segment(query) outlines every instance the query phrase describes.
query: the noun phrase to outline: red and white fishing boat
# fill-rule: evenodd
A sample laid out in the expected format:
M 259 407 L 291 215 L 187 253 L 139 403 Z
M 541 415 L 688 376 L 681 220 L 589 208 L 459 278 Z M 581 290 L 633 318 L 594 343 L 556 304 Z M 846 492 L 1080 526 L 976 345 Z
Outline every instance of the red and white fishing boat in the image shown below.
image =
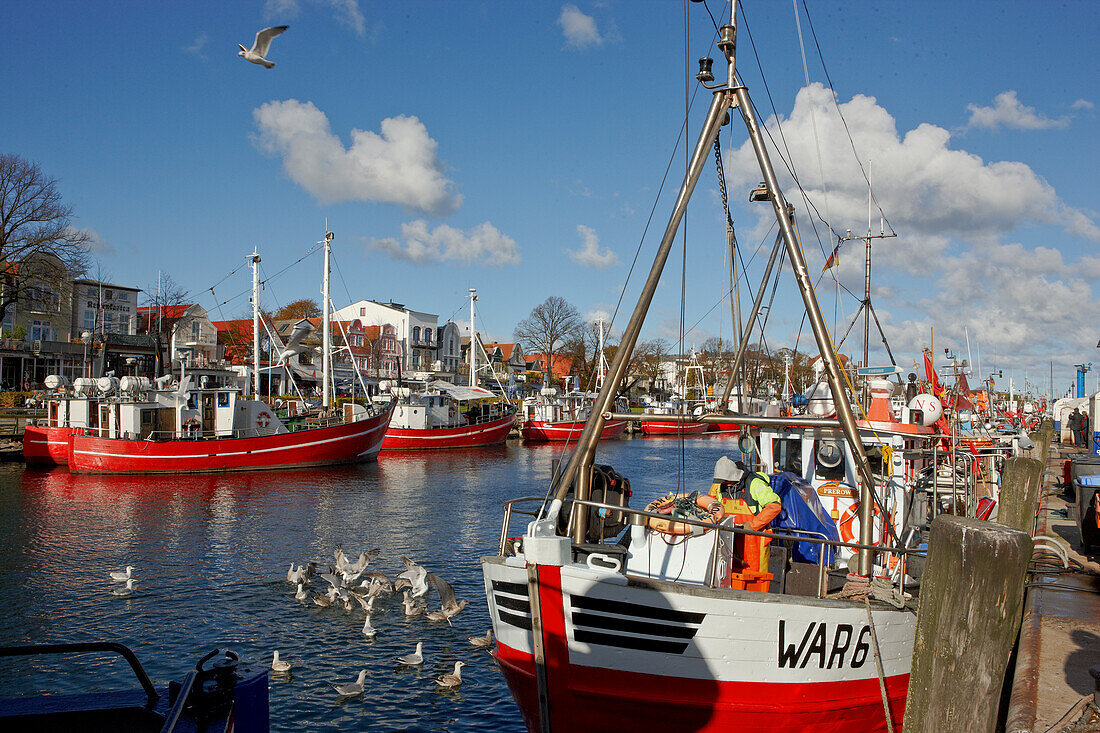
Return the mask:
M 585 426 L 589 414 L 592 396 L 582 393 L 572 393 L 559 397 L 553 388 L 545 388 L 537 395 L 523 401 L 521 435 L 526 442 L 558 442 L 578 440 Z M 627 424 L 625 420 L 609 421 L 602 426 L 600 439 L 616 439 L 621 437 L 625 431 Z
M 411 450 L 463 448 L 498 444 L 505 441 L 515 424 L 516 407 L 493 393 L 479 387 L 465 387 L 434 381 L 425 393 L 410 394 L 406 392 L 399 399 L 382 445 L 383 450 Z
M 497 641 L 495 655 L 530 731 L 662 728 L 671 731 L 885 731 L 903 721 L 917 612 L 904 593 L 907 548 L 875 532 L 891 525 L 874 519 L 884 503 L 883 484 L 906 474 L 907 427 L 878 446 L 877 462 L 885 477 L 876 478 L 864 445 L 875 431 L 857 426 L 839 364 L 794 227 L 792 211 L 781 192 L 748 91 L 735 74 L 736 2 L 716 42 L 725 59 L 726 81 L 715 84 L 709 59 L 701 60 L 698 80 L 714 94 L 651 270 L 575 449 L 549 486 L 521 488 L 526 495 L 549 496 L 521 537 L 509 539 L 513 502 L 508 502 L 498 555 L 482 558 L 486 594 Z M 699 491 L 650 504 L 676 507 L 677 517 L 629 508 L 630 495 L 643 491 L 594 458 L 605 423 L 638 417 L 612 410 L 692 192 L 727 120 L 742 117 L 763 179 L 751 199 L 771 203 L 780 231 L 771 259 L 785 251 L 834 396 L 836 416 L 668 415 L 664 419 L 760 426 L 765 467 L 799 454 L 798 475 L 785 474 L 784 514 L 772 523 L 773 535 L 791 543 L 790 563 L 774 545 L 768 565 L 757 534 L 736 526 L 714 494 L 728 498 L 718 464 L 714 477 L 684 478 L 682 485 Z M 852 526 L 859 543 L 842 543 L 834 520 L 805 476 L 817 476 L 819 455 L 825 457 L 840 483 L 853 485 L 859 505 Z M 740 337 L 742 351 L 749 343 L 757 307 Z M 832 582 L 848 579 L 842 594 L 830 594 Z M 659 497 L 678 484 L 649 489 Z M 810 547 L 816 548 L 816 563 L 804 559 Z M 770 283 L 771 264 L 761 282 Z M 847 568 L 837 558 L 851 558 Z

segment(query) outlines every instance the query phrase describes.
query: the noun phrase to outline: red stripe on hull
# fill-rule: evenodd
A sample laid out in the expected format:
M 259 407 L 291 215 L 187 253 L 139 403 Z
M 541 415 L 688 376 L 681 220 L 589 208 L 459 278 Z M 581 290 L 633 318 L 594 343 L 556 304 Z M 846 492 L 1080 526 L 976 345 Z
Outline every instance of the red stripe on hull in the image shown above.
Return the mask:
M 27 465 L 36 466 L 45 466 L 68 465 L 69 439 L 74 429 L 65 427 L 55 427 L 26 425 L 23 440 L 23 456 Z
M 523 425 L 521 432 L 524 440 L 535 442 L 541 441 L 560 442 L 578 440 L 585 426 L 583 421 L 553 423 L 549 422 L 528 420 Z M 601 440 L 620 438 L 626 429 L 626 421 L 610 421 L 605 424 L 600 436 Z
M 389 426 L 382 445 L 383 450 L 406 450 L 460 448 L 490 445 L 502 442 L 506 439 L 516 420 L 514 414 L 493 421 L 469 426 L 420 430 Z
M 69 470 L 74 473 L 181 473 L 267 470 L 348 463 L 371 460 L 376 457 L 393 411 L 392 405 L 390 410 L 378 416 L 361 421 L 267 436 L 198 440 L 151 441 L 112 439 L 79 435 L 72 435 L 69 454 Z
M 640 425 L 640 429 L 643 435 L 689 435 L 700 434 L 706 432 L 708 425 L 704 423 L 687 423 L 683 424 L 641 421 Z
M 840 682 L 794 683 L 762 683 L 682 678 L 573 665 L 559 670 L 552 666 L 549 646 L 546 654 L 550 689 L 550 716 L 555 730 L 647 730 L 657 725 L 663 731 L 768 731 L 831 733 L 871 733 L 887 730 L 878 678 Z M 531 733 L 539 732 L 539 710 L 533 657 L 498 642 L 495 656 Z M 895 731 L 902 725 L 909 675 L 899 675 L 885 679 Z M 561 686 L 554 682 L 555 671 Z

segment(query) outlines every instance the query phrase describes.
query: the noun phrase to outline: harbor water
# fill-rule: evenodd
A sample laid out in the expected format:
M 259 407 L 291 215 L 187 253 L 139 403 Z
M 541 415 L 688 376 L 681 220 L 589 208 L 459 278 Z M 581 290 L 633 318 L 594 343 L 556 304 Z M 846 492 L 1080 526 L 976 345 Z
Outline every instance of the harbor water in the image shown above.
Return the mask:
M 270 700 L 272 730 L 523 730 L 520 714 L 491 655 L 468 644 L 467 636 L 483 635 L 489 627 L 479 557 L 496 553 L 504 500 L 545 493 L 553 459 L 563 456 L 562 444 L 527 446 L 511 440 L 507 445 L 470 450 L 381 454 L 375 464 L 309 470 L 190 476 L 73 476 L 63 469 L 41 472 L 10 464 L 0 470 L 0 644 L 117 641 L 132 647 L 157 685 L 182 677 L 207 651 L 230 648 L 251 664 L 269 667 L 274 649 L 294 666 L 289 678 L 271 677 Z M 405 554 L 454 585 L 457 596 L 471 604 L 448 624 L 406 617 L 397 596 L 380 598 L 372 620 L 378 635 L 370 641 L 361 634 L 365 612 L 298 602 L 285 574 L 291 562 L 331 563 L 338 544 L 351 559 L 376 546 L 383 554 L 370 566 L 392 577 L 404 569 L 400 557 Z M 714 463 L 722 454 L 737 457 L 735 434 L 686 438 L 629 439 L 602 443 L 597 462 L 610 464 L 632 481 L 635 508 L 673 490 L 707 490 Z M 88 655 L 54 660 L 0 659 L 0 697 L 135 687 L 133 675 L 122 660 Z M 134 594 L 126 598 L 114 596 L 108 572 L 134 565 Z M 351 682 L 362 668 L 369 672 L 364 696 L 340 700 L 329 683 Z M 456 660 L 465 661 L 462 686 L 453 693 L 436 688 L 434 676 L 452 671 Z M 425 643 L 421 668 L 400 667 L 394 657 L 412 652 L 418 640 Z M 322 593 L 328 585 L 314 578 L 313 589 Z M 524 523 L 516 518 L 511 534 L 521 533 Z

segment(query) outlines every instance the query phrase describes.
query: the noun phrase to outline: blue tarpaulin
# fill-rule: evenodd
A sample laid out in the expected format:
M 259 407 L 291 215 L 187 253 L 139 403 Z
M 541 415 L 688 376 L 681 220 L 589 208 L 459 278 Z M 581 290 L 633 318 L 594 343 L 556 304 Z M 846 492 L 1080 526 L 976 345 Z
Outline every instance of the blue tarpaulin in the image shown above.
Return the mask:
M 784 472 L 773 475 L 771 480 L 772 488 L 780 497 L 782 510 L 771 525 L 775 530 L 794 529 L 819 533 L 832 540 L 839 541 L 839 534 L 836 526 L 820 501 L 812 485 L 794 473 Z M 792 560 L 817 564 L 823 546 L 815 543 L 795 541 L 791 544 Z M 826 562 L 832 562 L 831 549 L 826 548 Z

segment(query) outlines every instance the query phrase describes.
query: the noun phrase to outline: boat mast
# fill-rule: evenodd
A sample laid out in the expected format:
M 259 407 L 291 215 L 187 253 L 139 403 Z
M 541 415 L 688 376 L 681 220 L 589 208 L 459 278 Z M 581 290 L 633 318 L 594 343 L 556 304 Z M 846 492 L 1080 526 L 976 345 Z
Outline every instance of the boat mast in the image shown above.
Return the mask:
M 469 291 L 470 305 L 470 333 L 469 356 L 469 386 L 473 387 L 477 385 L 476 373 L 477 357 L 476 353 L 477 343 L 477 334 L 475 328 L 475 303 L 477 299 L 476 289 L 470 287 Z
M 331 334 L 329 305 L 330 301 L 330 244 L 334 237 L 334 232 L 326 231 L 323 244 L 324 249 L 323 296 L 322 316 L 323 320 L 323 335 L 322 384 L 323 395 L 322 402 L 323 410 L 327 413 L 330 406 L 331 368 Z
M 261 260 L 255 247 L 254 251 L 250 257 L 252 272 L 252 311 L 253 333 L 253 361 L 254 373 L 253 386 L 254 394 L 257 398 L 260 394 L 260 353 L 259 346 L 260 342 L 259 331 L 259 282 L 258 265 Z
M 603 320 L 601 317 L 598 321 L 599 335 L 599 339 L 597 363 L 597 388 L 602 388 L 605 379 L 606 367 L 607 363 L 605 355 L 604 328 Z

